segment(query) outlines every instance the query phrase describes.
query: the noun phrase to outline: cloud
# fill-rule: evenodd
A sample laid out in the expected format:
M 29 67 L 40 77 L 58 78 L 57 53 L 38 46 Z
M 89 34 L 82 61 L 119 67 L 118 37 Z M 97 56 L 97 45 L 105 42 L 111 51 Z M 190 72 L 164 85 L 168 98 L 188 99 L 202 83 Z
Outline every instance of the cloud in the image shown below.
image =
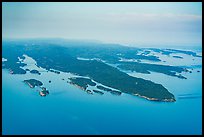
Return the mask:
M 119 13 L 121 14 L 117 13 L 110 13 L 108 14 L 107 14 L 105 18 L 110 19 L 108 20 L 119 21 L 152 21 L 167 20 L 167 21 L 171 19 L 171 20 L 175 20 L 179 21 L 183 20 L 184 21 L 198 21 L 202 20 L 202 16 L 198 15 L 188 14 L 175 14 L 169 13 L 163 14 L 147 13 Z
M 79 4 L 63 6 L 60 8 L 53 8 L 57 5 L 47 5 L 32 6 L 23 8 L 18 6 L 14 7 L 4 7 L 2 20 L 3 28 L 2 35 L 5 37 L 58 37 L 84 39 L 93 39 L 111 42 L 123 42 L 121 41 L 130 42 L 150 42 L 148 43 L 157 42 L 188 42 L 192 41 L 197 43 L 201 41 L 202 31 L 202 14 L 200 14 L 200 9 L 196 7 L 191 7 L 192 10 L 181 10 L 187 6 L 177 6 L 177 7 L 164 4 L 155 6 L 153 3 L 149 5 L 137 5 L 128 4 L 125 6 L 121 3 L 120 7 L 115 5 L 103 6 L 95 6 L 91 5 L 87 6 L 77 5 Z M 199 14 L 193 11 L 197 9 L 199 10 Z

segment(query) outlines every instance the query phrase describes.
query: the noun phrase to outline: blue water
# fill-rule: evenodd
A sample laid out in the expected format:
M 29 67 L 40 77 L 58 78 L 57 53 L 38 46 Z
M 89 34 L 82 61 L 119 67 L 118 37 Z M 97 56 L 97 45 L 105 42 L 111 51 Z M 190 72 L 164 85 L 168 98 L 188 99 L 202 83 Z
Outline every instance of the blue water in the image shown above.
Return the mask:
M 115 96 L 107 94 L 103 96 L 95 95 L 93 96 L 86 94 L 82 91 L 72 86 L 67 84 L 67 87 L 59 87 L 58 92 L 59 94 L 50 95 L 46 97 L 40 97 L 33 88 L 31 89 L 21 81 L 21 79 L 14 75 L 10 75 L 6 70 L 3 70 L 3 134 L 201 134 L 201 126 L 202 116 L 201 104 L 202 100 L 201 98 L 191 99 L 181 99 L 174 103 L 161 103 L 148 101 L 140 98 L 128 95 L 119 96 Z M 197 91 L 201 91 L 201 86 L 199 87 L 192 87 Z
M 186 73 L 187 80 L 184 80 L 162 74 L 152 72 L 151 75 L 137 73 L 137 74 L 132 73 L 131 75 L 148 79 L 163 85 L 176 96 L 177 101 L 172 103 L 148 101 L 142 98 L 125 94 L 121 96 L 115 96 L 110 94 L 98 95 L 90 95 L 79 89 L 61 80 L 61 75 L 46 73 L 43 75 L 28 74 L 24 75 L 13 75 L 9 74 L 8 70 L 2 70 L 2 108 L 2 134 L 33 134 L 98 134 L 169 134 L 202 134 L 202 97 L 181 99 L 177 96 L 184 94 L 194 94 L 202 96 L 202 68 L 195 68 L 192 73 Z M 38 79 L 44 83 L 45 87 L 49 89 L 50 93 L 47 97 L 40 97 L 36 89 L 32 89 L 21 81 L 32 77 Z M 52 83 L 47 82 L 51 79 Z M 198 74 L 197 70 L 201 70 Z

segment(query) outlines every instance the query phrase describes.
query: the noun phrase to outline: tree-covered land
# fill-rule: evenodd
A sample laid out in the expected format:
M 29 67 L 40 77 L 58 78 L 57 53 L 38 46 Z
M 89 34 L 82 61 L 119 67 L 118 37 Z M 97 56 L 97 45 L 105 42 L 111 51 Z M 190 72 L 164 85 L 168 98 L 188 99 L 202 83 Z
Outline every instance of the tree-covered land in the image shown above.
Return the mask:
M 137 72 L 142 73 L 150 74 L 150 71 L 162 73 L 168 75 L 177 77 L 182 79 L 186 79 L 187 78 L 181 75 L 176 74 L 178 73 L 181 73 L 183 71 L 188 71 L 187 69 L 179 67 L 166 65 L 151 64 L 145 63 L 129 62 L 124 62 L 117 66 L 117 67 L 124 70 L 128 70 Z
M 132 47 L 127 47 L 116 44 L 92 43 L 86 43 L 73 41 L 53 40 L 22 40 L 18 41 L 3 41 L 3 48 L 2 57 L 8 60 L 2 63 L 2 67 L 13 70 L 17 73 L 25 73 L 27 72 L 19 67 L 27 64 L 18 63 L 18 57 L 22 57 L 23 53 L 33 58 L 37 63 L 36 65 L 45 69 L 49 71 L 56 71 L 69 72 L 77 75 L 89 77 L 90 79 L 71 79 L 71 82 L 76 83 L 86 90 L 87 84 L 94 85 L 91 80 L 91 79 L 95 81 L 104 85 L 118 90 L 124 93 L 135 95 L 146 98 L 150 100 L 167 101 L 175 101 L 174 95 L 168 91 L 165 87 L 160 84 L 155 83 L 151 81 L 138 78 L 130 76 L 124 72 L 121 71 L 117 68 L 128 70 L 140 72 L 145 73 L 150 73 L 150 71 L 154 71 L 181 78 L 186 78 L 176 73 L 180 73 L 187 70 L 181 67 L 163 65 L 158 65 L 145 63 L 133 62 L 121 62 L 119 58 L 134 59 L 146 59 L 152 61 L 161 61 L 158 57 L 153 55 L 149 56 L 149 51 L 139 55 L 137 53 L 144 50 Z M 98 58 L 98 60 L 78 60 L 77 57 L 86 58 Z M 180 51 L 176 51 L 168 50 L 169 54 L 171 52 L 182 52 Z M 116 64 L 118 68 L 114 67 L 108 64 Z M 196 55 L 190 52 L 184 52 L 187 54 Z M 111 93 L 119 93 L 115 91 Z
M 31 88 L 34 88 L 36 86 L 42 86 L 44 84 L 40 81 L 35 79 L 30 79 L 28 80 L 24 80 L 24 82 L 28 84 Z
M 37 70 L 31 70 L 30 73 L 35 74 L 40 74 L 38 75 L 42 74 Z
M 93 82 L 92 83 L 91 79 L 85 78 L 77 78 L 73 77 L 75 78 L 69 78 L 70 81 L 71 79 L 71 83 L 76 85 L 84 89 L 85 90 L 87 90 L 85 89 L 89 86 L 87 85 L 94 86 L 97 84 Z

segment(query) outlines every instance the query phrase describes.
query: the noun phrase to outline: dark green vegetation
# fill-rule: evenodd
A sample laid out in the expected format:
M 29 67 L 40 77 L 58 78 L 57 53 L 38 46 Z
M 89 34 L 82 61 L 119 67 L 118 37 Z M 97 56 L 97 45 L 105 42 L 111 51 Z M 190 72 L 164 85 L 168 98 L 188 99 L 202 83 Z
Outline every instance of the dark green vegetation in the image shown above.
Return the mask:
M 152 51 L 146 50 L 144 51 L 139 55 L 147 55 Z
M 18 61 L 18 60 L 16 57 L 15 59 L 13 55 L 11 55 L 11 57 L 6 61 L 2 62 L 2 68 L 5 69 L 9 69 L 11 74 L 26 74 L 26 70 L 25 70 L 19 67 L 23 67 L 27 65 L 26 64 L 19 62 L 21 63 L 17 63 Z
M 51 70 L 51 69 L 48 71 L 53 72 L 57 74 L 60 74 L 60 72 L 55 70 Z
M 196 54 L 196 53 L 192 51 L 188 51 L 173 49 L 163 49 L 149 48 L 150 49 L 156 52 L 161 53 L 165 55 L 169 55 L 173 53 L 182 53 L 188 55 L 190 55 L 196 57 L 203 57 L 201 56 Z
M 19 67 L 22 67 L 26 65 L 26 64 L 20 62 L 21 63 L 16 63 L 18 62 L 19 62 L 19 61 L 18 57 L 22 59 L 24 59 L 23 54 L 23 52 L 21 52 L 21 46 L 17 47 L 16 46 L 11 43 L 13 42 L 5 42 L 7 43 L 3 43 L 2 52 L 2 57 L 7 59 L 7 61 L 2 62 L 2 68 L 9 69 L 11 74 L 26 74 L 26 71 L 23 69 Z
M 37 70 L 31 70 L 30 73 L 35 74 L 40 74 L 38 75 L 42 74 Z
M 85 43 L 73 41 L 55 40 L 22 40 L 18 41 L 3 41 L 3 56 L 1 57 L 8 59 L 7 63 L 3 62 L 2 67 L 7 68 L 14 70 L 15 68 L 20 70 L 19 63 L 15 63 L 19 60 L 17 58 L 25 54 L 33 58 L 37 62 L 36 66 L 44 68 L 49 71 L 53 71 L 56 70 L 64 72 L 70 72 L 82 76 L 86 76 L 91 78 L 87 80 L 81 79 L 76 81 L 72 79 L 71 81 L 76 83 L 85 89 L 86 89 L 88 83 L 90 84 L 90 79 L 109 87 L 116 89 L 124 93 L 141 96 L 150 100 L 165 101 L 175 101 L 174 95 L 170 93 L 167 89 L 160 84 L 155 83 L 151 81 L 133 77 L 121 71 L 116 68 L 106 64 L 107 63 L 112 64 L 118 64 L 121 69 L 123 64 L 123 69 L 129 69 L 140 72 L 147 73 L 151 71 L 161 72 L 165 74 L 178 77 L 183 78 L 181 75 L 177 76 L 175 72 L 181 73 L 185 69 L 178 67 L 161 65 L 143 64 L 145 63 L 120 62 L 119 60 L 120 58 L 131 59 L 146 59 L 152 61 L 160 61 L 157 56 L 145 56 L 150 53 L 148 51 L 143 54 L 137 55 L 138 51 L 141 51 L 141 49 L 130 47 L 125 47 L 115 44 Z M 100 59 L 100 60 L 78 60 L 77 57 L 86 58 L 96 58 Z M 103 59 L 106 63 L 99 61 Z M 22 71 L 26 71 L 22 69 Z
M 171 57 L 183 59 L 183 57 L 179 56 L 173 56 Z
M 150 74 L 149 70 L 150 71 L 152 71 L 162 73 L 168 75 L 177 77 L 182 79 L 186 79 L 185 77 L 181 75 L 177 75 L 176 72 L 179 73 L 181 73 L 183 71 L 189 71 L 185 69 L 180 67 L 170 66 L 165 65 L 151 64 L 144 63 L 130 62 L 123 62 L 122 64 L 117 66 L 119 68 L 124 70 L 137 71 L 135 72 Z
M 182 53 L 188 55 L 190 55 L 194 57 L 203 57 L 201 56 L 196 54 L 195 52 L 191 51 L 186 51 L 174 49 L 165 49 L 168 50 L 173 53 Z
M 44 87 L 40 87 L 41 86 L 44 84 L 40 81 L 35 79 L 30 79 L 28 80 L 24 80 L 25 84 L 26 83 L 31 87 L 29 88 L 34 88 L 35 86 L 39 86 L 39 87 L 43 90 L 39 92 L 40 96 L 45 96 L 49 94 L 49 91 Z
M 103 95 L 104 93 L 102 91 L 96 90 L 94 90 L 92 91 L 98 94 Z
M 44 87 L 42 87 L 42 91 L 39 92 L 40 95 L 45 97 L 45 96 L 49 94 L 49 91 Z
M 91 79 L 85 78 L 68 78 L 71 80 L 71 84 L 72 84 L 76 85 L 80 87 L 84 90 L 87 90 L 85 89 L 89 86 L 87 85 L 94 86 L 97 84 L 93 82 L 92 83 Z
M 97 86 L 98 89 L 106 91 L 113 91 L 111 89 L 101 86 Z
M 101 86 L 97 86 L 98 89 L 103 90 L 109 92 L 114 95 L 121 95 L 121 92 L 120 91 L 112 90 L 112 89 Z
M 30 79 L 28 80 L 24 80 L 24 82 L 28 84 L 31 88 L 34 88 L 36 86 L 42 86 L 44 84 L 40 81 L 35 79 Z

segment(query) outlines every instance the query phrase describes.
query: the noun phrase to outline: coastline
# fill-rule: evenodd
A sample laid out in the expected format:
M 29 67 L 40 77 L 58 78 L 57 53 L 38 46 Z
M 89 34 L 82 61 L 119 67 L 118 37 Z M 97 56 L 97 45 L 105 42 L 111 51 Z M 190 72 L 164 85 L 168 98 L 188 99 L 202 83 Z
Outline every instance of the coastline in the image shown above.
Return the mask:
M 175 98 L 171 99 L 164 99 L 152 98 L 140 95 L 141 94 L 134 94 L 132 95 L 137 96 L 151 101 L 155 101 L 168 102 L 176 102 L 176 99 Z

